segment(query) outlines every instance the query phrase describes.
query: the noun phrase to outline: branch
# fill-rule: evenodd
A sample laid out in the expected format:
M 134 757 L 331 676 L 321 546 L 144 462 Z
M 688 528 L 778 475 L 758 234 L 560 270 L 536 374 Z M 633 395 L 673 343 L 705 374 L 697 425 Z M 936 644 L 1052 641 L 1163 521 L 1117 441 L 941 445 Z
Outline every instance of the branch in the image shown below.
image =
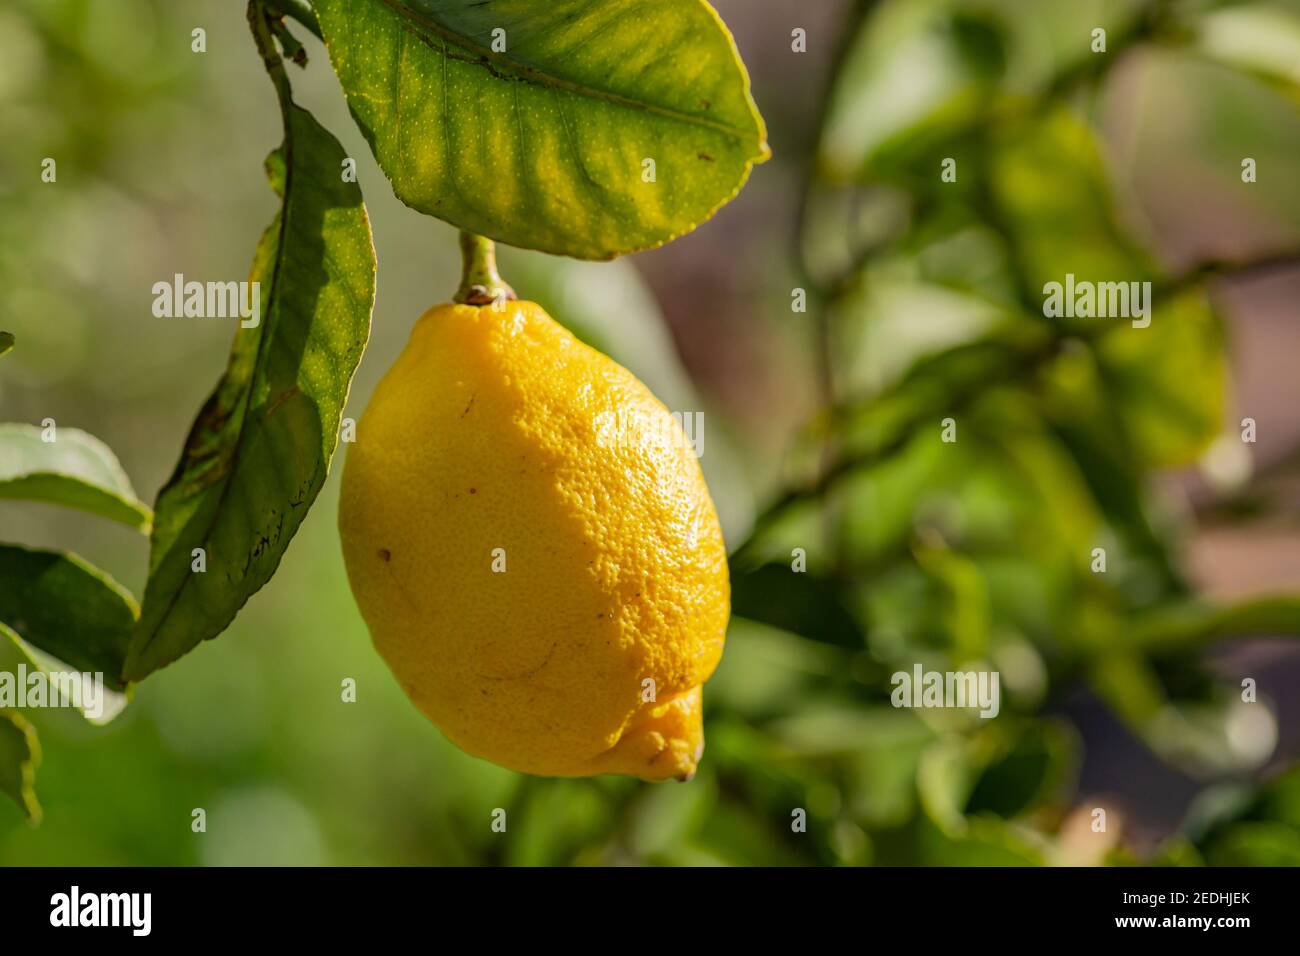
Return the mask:
M 1149 654 L 1178 652 L 1189 646 L 1202 646 L 1221 639 L 1267 637 L 1300 637 L 1300 597 L 1293 595 L 1274 595 L 1250 599 L 1240 603 L 1224 606 L 1206 605 L 1198 602 L 1159 612 L 1136 624 L 1130 639 L 1132 645 Z
M 323 36 L 317 19 L 312 9 L 305 0 L 260 0 L 266 7 L 277 14 L 288 17 L 296 21 L 323 42 Z
M 276 89 L 285 117 L 286 137 L 288 130 L 288 111 L 292 103 L 291 86 L 281 58 L 275 47 L 265 9 L 259 0 L 249 0 L 247 11 L 247 18 L 258 50 L 268 75 Z
M 1274 271 L 1283 271 L 1300 267 L 1300 248 L 1290 248 L 1267 253 L 1252 259 L 1210 259 L 1200 263 L 1178 277 L 1160 284 L 1155 290 L 1157 294 L 1175 295 L 1197 285 L 1216 278 L 1246 278 Z

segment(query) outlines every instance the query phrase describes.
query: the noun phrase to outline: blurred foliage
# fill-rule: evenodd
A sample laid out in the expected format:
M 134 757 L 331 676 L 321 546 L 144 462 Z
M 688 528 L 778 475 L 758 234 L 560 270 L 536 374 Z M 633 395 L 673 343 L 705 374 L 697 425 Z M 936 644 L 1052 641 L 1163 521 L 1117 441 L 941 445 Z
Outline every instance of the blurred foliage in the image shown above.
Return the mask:
M 370 647 L 347 589 L 331 519 L 338 488 L 331 479 L 271 587 L 253 600 L 226 636 L 144 683 L 116 722 L 99 728 L 65 712 L 42 713 L 44 826 L 30 830 L 12 808 L 0 808 L 0 863 L 332 863 L 772 865 L 1275 864 L 1300 862 L 1300 771 L 1271 766 L 1278 730 L 1269 693 L 1243 703 L 1237 675 L 1206 656 L 1218 642 L 1300 633 L 1300 603 L 1287 595 L 1224 608 L 1197 598 L 1182 565 L 1189 519 L 1160 489 L 1161 468 L 1195 466 L 1222 435 L 1228 377 L 1224 336 L 1209 283 L 1250 263 L 1209 261 L 1182 272 L 1164 264 L 1136 211 L 1134 177 L 1104 132 L 1121 62 L 1137 62 L 1188 87 L 1176 104 L 1201 122 L 1164 125 L 1160 104 L 1136 106 L 1148 127 L 1183 136 L 1164 155 L 1196 154 L 1269 236 L 1300 234 L 1300 205 L 1278 176 L 1241 189 L 1238 143 L 1248 138 L 1262 168 L 1292 169 L 1299 136 L 1296 3 L 1139 0 L 886 0 L 846 4 L 845 38 L 810 152 L 794 247 L 828 399 L 788 455 L 784 484 L 758 509 L 745 447 L 711 411 L 703 463 L 733 546 L 734 619 L 723 661 L 705 693 L 708 752 L 691 784 L 654 786 L 619 778 L 551 780 L 519 776 L 458 752 L 415 713 Z M 139 346 L 81 310 L 98 301 L 103 315 L 144 311 L 121 290 L 171 272 L 166 239 L 194 235 L 214 173 L 192 115 L 241 98 L 182 61 L 190 18 L 157 0 L 129 28 L 104 0 L 26 0 L 0 13 L 0 184 L 30 180 L 35 140 L 79 173 L 66 192 L 0 186 L 0 301 L 7 315 L 43 317 L 36 336 L 21 328 L 2 398 L 33 414 L 51 394 L 87 389 L 78 409 L 100 408 L 104 372 Z M 675 410 L 706 403 L 675 357 L 655 301 L 630 267 L 506 253 L 502 265 L 515 287 L 644 378 Z M 1156 757 L 1203 787 L 1184 821 L 1154 846 L 1127 829 L 1122 797 L 1079 791 L 1087 734 L 1071 717 L 1078 696 L 1097 701 Z M 361 401 L 429 294 L 423 265 L 398 309 L 399 260 L 418 247 L 432 262 L 455 259 L 450 242 L 428 250 L 427 232 L 405 226 L 375 167 L 362 166 L 385 276 Z M 998 670 L 1003 692 L 999 716 L 890 706 L 891 674 L 925 670 Z M 1043 317 L 1041 286 L 1072 272 L 1078 279 L 1153 282 L 1152 323 Z M 150 331 L 163 367 L 155 391 L 185 407 L 193 338 Z M 115 448 L 154 447 L 164 414 L 127 387 L 108 407 L 147 424 L 109 439 Z M 72 235 L 92 250 L 113 244 L 70 225 L 74 215 L 92 231 L 127 231 L 140 262 L 116 263 L 66 247 Z M 92 539 L 119 578 L 140 580 L 114 539 Z M 142 177 L 132 151 L 157 148 L 155 129 L 176 131 Z M 348 676 L 361 688 L 357 704 L 339 703 L 338 681 Z M 22 749 L 31 736 L 0 726 L 0 746 Z M 208 809 L 208 834 L 190 832 L 191 808 Z M 210 244 L 237 247 L 228 271 L 242 269 L 238 232 Z M 145 210 L 175 209 L 176 224 L 163 228 Z M 1107 29 L 1107 54 L 1090 51 L 1092 29 Z M 489 828 L 496 807 L 509 810 L 507 834 Z M 220 366 L 220 333 L 199 379 Z M 256 157 L 222 187 L 255 177 Z M 956 159 L 957 181 L 940 180 L 943 159 Z M 941 441 L 944 418 L 954 419 L 957 442 Z M 1094 548 L 1106 549 L 1106 573 L 1094 573 Z M 1107 831 L 1091 828 L 1095 809 L 1107 811 Z M 314 44 L 307 79 L 321 73 Z
M 843 805 L 813 829 L 824 835 L 854 826 L 878 863 L 1140 862 L 1126 843 L 1070 823 L 1081 753 L 1078 733 L 1058 716 L 1065 696 L 1087 687 L 1159 758 L 1194 778 L 1243 778 L 1267 764 L 1278 737 L 1268 701 L 1244 702 L 1240 686 L 1219 682 L 1201 654 L 1209 641 L 1266 634 L 1300 636 L 1300 607 L 1289 597 L 1224 608 L 1189 601 L 1176 524 L 1155 490 L 1155 468 L 1194 465 L 1223 432 L 1227 388 L 1225 342 L 1207 283 L 1220 272 L 1249 271 L 1248 260 L 1168 272 L 1133 223 L 1132 200 L 1112 170 L 1096 113 L 1123 52 L 1200 57 L 1195 38 L 1218 29 L 1225 12 L 1177 3 L 1034 4 L 1032 17 L 1020 2 L 887 2 L 858 4 L 861 23 L 836 72 L 808 196 L 802 251 L 834 383 L 832 407 L 806 432 L 802 476 L 762 514 L 733 562 L 734 613 L 825 644 L 847 676 L 838 726 L 853 727 L 840 769 L 881 733 L 868 727 L 896 671 L 996 669 L 1003 679 L 1004 709 L 992 722 L 921 710 L 916 720 L 928 729 L 891 779 L 916 800 L 889 825 Z M 1149 327 L 1120 318 L 1044 318 L 1044 286 L 1070 273 L 1077 282 L 1150 281 L 1154 298 Z M 1295 823 L 1271 818 L 1252 831 L 1245 810 L 1231 837 L 1200 832 L 1181 858 L 1242 864 L 1283 862 L 1295 835 L 1269 843 L 1272 831 Z M 1250 98 L 1295 97 L 1297 77 L 1273 70 Z M 1273 18 L 1299 23 L 1275 6 L 1232 21 L 1252 24 L 1262 47 Z M 1271 154 L 1281 156 L 1300 119 L 1292 106 Z M 1107 28 L 1107 53 L 1088 49 L 1096 26 Z M 817 861 L 850 862 L 828 839 Z M 729 645 L 727 667 L 744 654 L 739 635 Z M 1240 175 L 1239 156 L 1223 165 L 1224 181 Z M 1041 42 L 1048 35 L 1074 38 L 1054 48 Z M 832 697 L 825 682 L 817 693 L 819 709 Z M 1258 797 L 1287 787 L 1282 776 Z M 780 737 L 777 722 L 754 728 Z M 846 223 L 846 205 L 865 211 Z M 857 789 L 837 780 L 842 797 Z

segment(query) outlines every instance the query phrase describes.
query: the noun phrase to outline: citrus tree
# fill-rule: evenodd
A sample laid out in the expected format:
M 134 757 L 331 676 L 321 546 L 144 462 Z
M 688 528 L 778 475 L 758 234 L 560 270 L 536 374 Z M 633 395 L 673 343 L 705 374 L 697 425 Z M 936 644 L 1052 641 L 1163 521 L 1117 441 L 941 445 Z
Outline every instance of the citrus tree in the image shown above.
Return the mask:
M 1254 434 L 1244 421 L 1225 433 L 1226 341 L 1213 289 L 1221 278 L 1283 268 L 1298 261 L 1292 244 L 1170 268 L 1130 220 L 1099 129 L 1101 103 L 1126 57 L 1164 54 L 1240 86 L 1266 122 L 1294 129 L 1300 20 L 1286 4 L 1140 1 L 1109 5 L 996 0 L 854 0 L 831 37 L 781 23 L 793 53 L 812 51 L 833 62 L 814 137 L 808 140 L 781 310 L 809 334 L 821 407 L 783 464 L 781 481 L 729 549 L 733 618 L 721 670 L 708 684 L 708 755 L 690 785 L 652 788 L 629 779 L 551 780 L 521 776 L 510 805 L 530 837 L 502 844 L 466 837 L 476 859 L 514 863 L 597 861 L 796 863 L 1300 862 L 1300 776 L 1293 770 L 1255 781 L 1277 738 L 1271 703 L 1287 691 L 1209 666 L 1208 649 L 1241 638 L 1300 634 L 1300 597 L 1283 593 L 1225 606 L 1196 596 L 1180 548 L 1189 520 L 1172 514 L 1156 480 L 1168 468 L 1241 458 Z M 323 40 L 351 113 L 398 198 L 464 233 L 461 304 L 492 304 L 507 293 L 490 266 L 492 242 L 572 259 L 604 260 L 663 244 L 705 222 L 769 152 L 731 36 L 705 2 L 251 0 L 248 21 L 283 118 L 284 140 L 266 159 L 266 175 L 282 206 L 253 252 L 262 321 L 237 333 L 228 368 L 186 436 L 175 472 L 148 508 L 101 442 L 52 422 L 0 429 L 0 494 L 75 507 L 149 535 L 149 576 L 140 601 L 74 554 L 0 546 L 0 611 L 10 656 L 34 668 L 103 671 L 125 707 L 132 685 L 226 630 L 249 597 L 268 582 L 321 487 L 340 438 L 349 386 L 366 345 L 376 284 L 371 230 L 351 156 L 293 97 L 292 70 L 308 64 L 303 31 Z M 1076 793 L 1082 738 L 1061 703 L 1079 690 L 1093 695 L 1162 761 L 1216 784 L 1174 837 L 1142 856 L 1124 841 L 1112 806 Z M 1004 684 L 998 716 L 891 707 L 895 675 L 913 670 L 997 670 Z M 1046 314 L 1044 290 L 1069 274 L 1080 282 L 1151 282 L 1150 315 L 1136 322 Z M 0 722 L 0 785 L 34 815 L 35 728 L 11 707 Z M 1248 191 L 1255 183 L 1251 149 L 1236 143 L 1206 160 Z M 523 298 L 552 298 L 544 269 L 511 281 Z M 1040 17 L 1066 42 L 1043 49 Z

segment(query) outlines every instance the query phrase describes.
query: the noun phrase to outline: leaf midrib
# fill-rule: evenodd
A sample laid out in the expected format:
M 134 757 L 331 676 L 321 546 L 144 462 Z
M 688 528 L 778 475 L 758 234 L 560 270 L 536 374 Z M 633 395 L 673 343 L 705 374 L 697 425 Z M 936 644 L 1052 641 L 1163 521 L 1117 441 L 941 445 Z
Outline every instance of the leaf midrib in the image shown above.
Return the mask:
M 628 109 L 652 114 L 680 123 L 724 133 L 740 141 L 754 141 L 758 155 L 762 153 L 761 137 L 757 128 L 746 129 L 671 108 L 633 99 L 615 92 L 596 88 L 549 74 L 537 68 L 528 66 L 475 43 L 466 37 L 411 8 L 398 0 L 377 0 L 399 18 L 410 22 L 404 27 L 431 51 L 450 59 L 457 59 L 437 50 L 417 28 L 423 28 L 443 40 L 473 55 L 473 59 L 460 59 L 464 62 L 479 65 L 493 73 L 492 65 L 502 72 L 513 73 L 519 80 L 541 87 L 570 93 L 590 99 L 602 101 Z
M 224 477 L 211 518 L 205 525 L 202 539 L 205 547 L 223 514 L 226 499 L 235 481 L 244 444 L 245 431 L 249 426 L 249 415 L 253 412 L 251 401 L 259 370 L 263 367 L 264 350 L 270 348 L 271 312 L 278 299 L 279 276 L 284 257 L 284 238 L 287 232 L 291 202 L 294 165 L 294 148 L 290 110 L 297 107 L 292 100 L 282 100 L 284 139 L 282 146 L 285 166 L 282 202 L 276 238 L 275 260 L 271 272 L 266 325 L 259 339 L 249 380 L 244 412 L 236 430 L 229 471 Z M 168 621 L 193 577 L 192 573 L 185 577 L 172 594 L 156 624 L 148 633 L 136 656 L 137 661 L 142 660 Z

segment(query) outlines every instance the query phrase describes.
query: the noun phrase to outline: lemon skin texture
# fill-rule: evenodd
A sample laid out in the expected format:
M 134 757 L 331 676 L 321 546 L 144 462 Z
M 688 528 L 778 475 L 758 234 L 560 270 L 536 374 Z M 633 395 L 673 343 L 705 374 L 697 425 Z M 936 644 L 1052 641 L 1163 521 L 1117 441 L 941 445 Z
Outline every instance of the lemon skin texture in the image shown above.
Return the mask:
M 649 780 L 690 779 L 702 754 L 701 688 L 720 660 L 730 611 L 725 543 L 703 476 L 677 421 L 633 374 L 573 337 L 534 303 L 520 301 L 491 306 L 439 305 L 420 318 L 403 353 L 379 384 L 357 428 L 343 471 L 339 526 L 348 579 L 377 649 L 416 706 L 459 748 L 508 768 L 540 775 L 626 774 Z

